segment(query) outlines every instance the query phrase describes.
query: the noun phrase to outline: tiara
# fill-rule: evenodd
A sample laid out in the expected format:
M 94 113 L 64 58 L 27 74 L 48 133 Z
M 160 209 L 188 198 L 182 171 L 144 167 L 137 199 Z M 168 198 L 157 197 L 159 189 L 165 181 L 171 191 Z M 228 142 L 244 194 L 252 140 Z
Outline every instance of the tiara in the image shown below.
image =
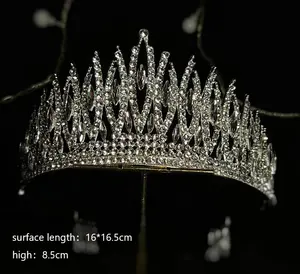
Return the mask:
M 176 171 L 205 172 L 243 182 L 255 188 L 270 198 L 275 198 L 273 178 L 276 170 L 276 157 L 266 135 L 266 129 L 262 126 L 257 112 L 253 114 L 247 95 L 241 108 L 235 94 L 235 81 L 231 82 L 224 96 L 221 91 L 217 79 L 216 68 L 212 69 L 202 90 L 199 77 L 195 69 L 194 56 L 190 59 L 180 81 L 173 64 L 169 62 L 169 52 L 162 52 L 158 65 L 155 64 L 154 48 L 148 44 L 149 34 L 145 29 L 139 31 L 139 44 L 132 49 L 128 68 L 119 47 L 115 53 L 115 57 L 110 66 L 104 82 L 99 56 L 96 51 L 93 60 L 93 66 L 89 68 L 81 86 L 76 69 L 72 64 L 63 90 L 55 74 L 50 94 L 42 93 L 40 106 L 33 112 L 24 142 L 20 144 L 22 164 L 22 182 L 27 182 L 37 176 L 53 170 L 84 167 L 138 169 L 172 172 Z M 146 64 L 139 63 L 140 54 L 143 44 L 146 50 Z

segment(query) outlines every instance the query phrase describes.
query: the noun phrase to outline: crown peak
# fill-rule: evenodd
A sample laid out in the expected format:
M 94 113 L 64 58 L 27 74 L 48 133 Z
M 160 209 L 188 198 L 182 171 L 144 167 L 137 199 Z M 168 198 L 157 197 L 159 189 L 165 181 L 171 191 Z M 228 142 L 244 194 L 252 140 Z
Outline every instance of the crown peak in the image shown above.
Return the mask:
M 235 87 L 236 81 L 236 79 L 232 79 L 229 85 L 229 87 L 233 87 L 231 88 Z
M 139 31 L 139 35 L 141 39 L 144 39 L 149 37 L 149 31 L 146 29 L 142 29 Z

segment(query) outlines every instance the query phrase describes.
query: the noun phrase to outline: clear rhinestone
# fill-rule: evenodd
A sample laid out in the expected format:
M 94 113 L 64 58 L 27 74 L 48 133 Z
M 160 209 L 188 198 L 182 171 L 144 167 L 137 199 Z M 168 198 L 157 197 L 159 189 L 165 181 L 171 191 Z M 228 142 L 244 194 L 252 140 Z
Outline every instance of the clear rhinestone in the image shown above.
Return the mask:
M 270 144 L 272 143 L 268 144 L 267 150 L 268 164 L 269 166 L 270 164 L 272 174 L 274 175 L 276 173 L 277 163 L 277 158 L 273 150 L 272 144 Z
M 233 137 L 236 133 L 238 124 L 239 115 L 237 111 L 234 111 L 230 117 L 230 133 Z
M 202 134 L 201 127 L 200 125 L 199 127 L 195 134 L 194 138 L 194 142 L 196 146 L 199 146 L 201 142 L 202 138 Z
M 79 122 L 78 129 L 78 138 L 80 143 L 83 143 L 85 139 L 86 133 L 84 124 L 81 122 Z
M 98 135 L 98 131 L 96 127 L 93 127 L 90 133 L 90 136 L 91 140 L 95 140 L 93 141 L 97 140 Z
M 50 107 L 48 111 L 47 116 L 49 122 L 49 126 L 48 128 L 50 133 L 53 130 L 56 124 L 56 116 L 54 111 L 52 107 Z
M 73 101 L 70 95 L 68 95 L 67 98 L 67 100 L 65 108 L 65 117 L 66 121 L 69 121 L 71 118 L 73 114 Z
M 177 143 L 180 137 L 180 131 L 179 124 L 177 124 L 174 129 L 172 133 L 172 138 L 174 143 Z
M 141 64 L 138 71 L 137 72 L 136 80 L 138 89 L 140 90 L 144 89 L 146 80 L 146 72 L 143 66 L 143 64 Z
M 94 106 L 94 101 L 95 93 L 94 89 L 92 85 L 90 85 L 88 90 L 87 97 L 87 108 L 91 111 L 93 110 Z
M 99 130 L 101 139 L 104 141 L 106 140 L 107 134 L 107 129 L 103 121 L 101 121 L 100 124 Z
M 193 100 L 193 96 L 194 92 L 192 88 L 190 88 L 187 95 L 187 111 L 189 115 L 192 115 Z
M 163 96 L 162 105 L 165 107 L 169 106 L 168 105 L 169 97 L 168 99 L 169 95 L 169 80 L 166 80 L 162 88 L 162 98 Z
M 120 88 L 118 82 L 117 78 L 116 80 L 115 78 L 112 86 L 112 101 L 114 105 L 117 105 L 119 102 L 119 98 Z
M 216 123 L 218 115 L 218 100 L 214 99 L 211 99 L 211 114 L 210 112 L 211 118 L 211 123 L 214 124 Z
M 56 140 L 55 140 L 57 148 L 59 153 L 63 153 L 64 145 L 63 139 L 61 135 L 57 135 Z
M 149 35 L 149 31 L 145 29 L 141 29 L 139 32 L 140 37 L 144 39 L 148 37 Z
M 274 152 L 274 156 L 271 163 L 271 171 L 273 175 L 275 175 L 277 168 L 277 158 Z
M 216 155 L 217 159 L 221 160 L 224 152 L 224 146 L 222 142 L 223 141 L 221 141 L 216 149 Z
M 128 133 L 131 133 L 133 122 L 132 124 L 132 119 L 129 112 L 127 111 L 125 114 L 125 127 Z
M 154 117 L 153 113 L 150 113 L 149 118 L 147 122 L 147 129 L 148 133 L 152 133 L 152 132 L 154 129 Z

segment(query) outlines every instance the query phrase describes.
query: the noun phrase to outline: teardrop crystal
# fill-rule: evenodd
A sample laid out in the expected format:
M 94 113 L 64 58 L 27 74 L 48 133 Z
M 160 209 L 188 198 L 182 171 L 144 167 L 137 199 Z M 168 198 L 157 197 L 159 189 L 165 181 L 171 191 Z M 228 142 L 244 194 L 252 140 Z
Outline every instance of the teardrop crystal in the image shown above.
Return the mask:
M 103 141 L 105 141 L 107 136 L 107 130 L 105 125 L 103 121 L 101 121 L 100 124 L 99 130 L 100 136 Z
M 224 147 L 222 141 L 221 141 L 217 147 L 216 150 L 216 155 L 217 159 L 221 160 L 223 155 L 224 149 Z
M 202 139 L 202 135 L 201 126 L 199 126 L 199 127 L 195 134 L 194 138 L 194 142 L 196 146 L 200 145 Z
M 271 162 L 271 171 L 273 175 L 275 175 L 277 168 L 277 158 L 275 154 L 274 155 L 274 156 Z
M 52 107 L 50 107 L 47 114 L 48 121 L 49 123 L 48 128 L 50 133 L 54 128 L 56 123 L 56 120 L 55 113 Z
M 90 84 L 87 95 L 87 108 L 91 111 L 93 110 L 94 106 L 94 102 L 95 92 L 93 86 Z
M 213 125 L 216 123 L 218 115 L 218 100 L 214 98 L 212 99 L 211 100 L 211 107 L 210 120 Z
M 132 124 L 132 119 L 129 112 L 126 112 L 125 117 L 125 127 L 128 133 L 131 133 L 133 122 Z
M 119 92 L 120 86 L 119 88 L 118 80 L 116 79 L 114 79 L 112 87 L 112 100 L 114 105 L 117 105 L 119 101 Z
M 138 71 L 137 72 L 136 80 L 138 89 L 140 90 L 144 89 L 146 80 L 146 72 L 143 66 L 143 64 L 141 64 Z
M 254 119 L 252 113 L 253 112 L 250 112 L 250 116 L 249 127 L 249 135 L 251 136 L 253 140 L 256 138 L 255 130 L 254 127 L 255 129 L 255 124 Z
M 66 103 L 65 108 L 65 117 L 66 121 L 69 121 L 71 118 L 73 114 L 73 101 L 70 95 L 69 96 L 68 94 Z
M 234 136 L 237 130 L 238 122 L 238 112 L 236 111 L 234 111 L 230 117 L 230 133 L 233 137 Z
M 98 136 L 98 129 L 95 127 L 94 126 L 91 130 L 90 135 L 90 139 L 96 141 Z
M 167 80 L 164 84 L 162 88 L 162 100 L 163 98 L 162 103 L 165 108 L 166 107 L 168 106 L 169 96 L 169 80 Z
M 147 122 L 147 129 L 148 133 L 152 133 L 152 132 L 154 129 L 154 114 L 152 113 L 150 113 L 149 118 Z
M 57 135 L 55 141 L 57 149 L 59 153 L 62 153 L 64 148 L 64 144 L 63 139 L 61 135 Z
M 267 154 L 268 164 L 270 165 L 272 174 L 274 175 L 276 173 L 277 159 L 275 154 L 273 150 L 272 144 L 270 144 L 272 143 L 268 144 L 267 150 Z
M 177 124 L 174 129 L 172 133 L 172 138 L 174 143 L 177 143 L 180 137 L 180 129 L 178 124 Z
M 270 142 L 267 147 L 267 154 L 269 162 L 270 163 L 272 161 L 273 157 L 273 150 L 272 145 Z
M 192 115 L 192 111 L 193 99 L 193 93 L 194 93 L 192 88 L 190 88 L 187 95 L 187 111 L 189 115 Z
M 80 143 L 83 143 L 85 139 L 86 133 L 84 124 L 81 122 L 79 122 L 78 129 L 78 138 Z

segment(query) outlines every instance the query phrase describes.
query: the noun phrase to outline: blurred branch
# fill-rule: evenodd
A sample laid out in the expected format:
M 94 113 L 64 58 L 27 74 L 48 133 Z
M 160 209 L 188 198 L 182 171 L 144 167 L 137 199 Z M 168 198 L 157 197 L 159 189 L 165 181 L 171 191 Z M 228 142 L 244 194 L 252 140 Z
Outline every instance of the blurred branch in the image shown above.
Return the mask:
M 55 73 L 59 73 L 61 69 L 63 63 L 65 59 L 65 57 L 67 46 L 67 23 L 70 10 L 74 0 L 65 0 L 63 8 L 61 14 L 61 19 L 59 23 L 59 27 L 61 28 L 62 36 L 62 38 L 60 50 L 60 54 L 58 58 L 55 70 Z M 52 74 L 50 75 L 49 75 L 43 80 L 39 82 L 32 85 L 24 90 L 21 91 L 14 95 L 9 95 L 4 97 L 0 99 L 0 104 L 5 104 L 10 103 L 14 101 L 18 98 L 24 96 L 33 92 L 37 90 L 39 90 L 51 83 L 53 78 L 53 74 Z
M 202 37 L 204 24 L 205 8 L 204 1 L 201 1 L 200 7 L 197 11 L 198 16 L 197 25 L 197 46 L 203 59 L 207 61 L 210 65 L 212 67 L 216 67 L 214 60 L 209 56 L 206 53 L 203 47 L 202 42 Z M 251 110 L 257 111 L 262 115 L 273 117 L 284 118 L 300 118 L 300 113 L 285 113 L 275 112 L 269 111 L 255 107 L 251 106 Z M 218 80 L 222 94 L 225 94 L 226 90 L 224 84 L 223 78 L 222 78 L 220 73 L 218 71 L 217 76 Z M 238 100 L 240 105 L 243 105 L 243 101 L 239 100 Z

